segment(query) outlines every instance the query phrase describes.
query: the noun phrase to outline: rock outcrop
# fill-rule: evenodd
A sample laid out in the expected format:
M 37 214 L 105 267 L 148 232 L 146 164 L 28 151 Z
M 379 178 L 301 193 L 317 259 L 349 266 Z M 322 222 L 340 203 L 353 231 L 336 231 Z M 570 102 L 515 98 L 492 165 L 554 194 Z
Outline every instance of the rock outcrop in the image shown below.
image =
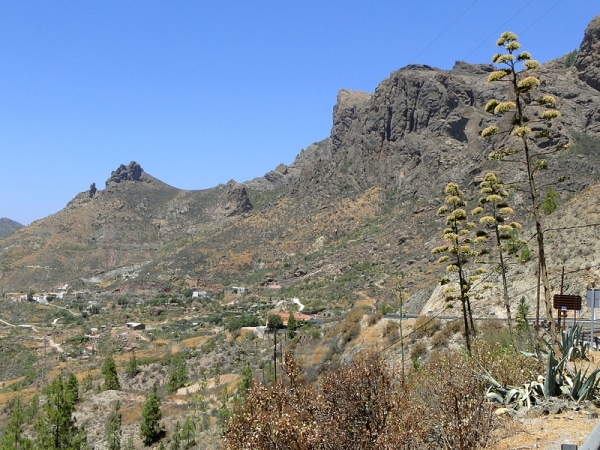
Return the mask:
M 140 181 L 144 172 L 142 168 L 139 164 L 134 161 L 132 161 L 126 166 L 122 163 L 116 170 L 112 172 L 110 178 L 106 182 L 106 187 L 111 183 L 119 183 L 122 181 Z
M 226 207 L 225 205 L 226 216 L 230 217 L 239 215 L 249 211 L 253 208 L 249 198 L 245 187 L 241 184 L 237 183 L 233 180 L 230 180 L 227 184 L 226 198 L 227 202 Z
M 600 91 L 600 14 L 592 20 L 586 29 L 583 40 L 574 63 L 575 66 L 579 72 L 579 78 L 593 88 Z

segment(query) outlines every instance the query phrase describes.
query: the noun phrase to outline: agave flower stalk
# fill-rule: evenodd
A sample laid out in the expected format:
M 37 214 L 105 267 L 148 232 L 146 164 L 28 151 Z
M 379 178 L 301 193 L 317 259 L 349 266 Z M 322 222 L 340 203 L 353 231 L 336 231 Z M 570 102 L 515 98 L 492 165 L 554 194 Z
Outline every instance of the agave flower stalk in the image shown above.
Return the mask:
M 507 138 L 499 151 L 490 154 L 491 159 L 525 163 L 532 215 L 535 221 L 538 254 L 545 299 L 546 315 L 550 325 L 550 331 L 556 343 L 556 327 L 553 320 L 552 301 L 547 269 L 541 213 L 542 204 L 536 183 L 535 174 L 539 171 L 547 168 L 546 155 L 566 148 L 567 144 L 554 146 L 546 150 L 536 150 L 535 141 L 551 137 L 551 121 L 560 117 L 560 113 L 556 108 L 556 99 L 550 95 L 542 95 L 534 102 L 527 102 L 532 98 L 535 91 L 540 85 L 539 79 L 531 73 L 540 67 L 539 62 L 533 60 L 530 53 L 526 51 L 518 52 L 520 46 L 517 36 L 511 32 L 504 32 L 499 39 L 496 46 L 503 48 L 504 53 L 496 53 L 491 61 L 499 67 L 487 77 L 489 82 L 507 82 L 509 86 L 509 100 L 505 101 L 493 99 L 486 104 L 485 111 L 498 116 L 511 115 L 510 127 L 502 132 L 497 125 L 489 126 L 482 131 L 482 137 L 487 138 L 504 133 Z M 537 108 L 543 112 L 536 111 L 537 119 L 531 119 L 526 113 L 526 105 L 529 110 Z M 532 132 L 532 123 L 543 130 L 538 132 Z M 512 145 L 513 141 L 520 145 Z

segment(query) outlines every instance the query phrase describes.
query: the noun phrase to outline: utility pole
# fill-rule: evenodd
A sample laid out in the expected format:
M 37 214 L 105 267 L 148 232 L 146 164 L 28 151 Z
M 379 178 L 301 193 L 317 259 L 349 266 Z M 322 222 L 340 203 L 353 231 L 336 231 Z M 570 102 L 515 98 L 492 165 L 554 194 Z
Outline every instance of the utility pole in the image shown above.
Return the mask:
M 277 368 L 276 370 L 277 360 L 276 358 L 277 354 L 277 341 L 276 337 L 277 331 L 278 330 L 274 329 L 274 341 L 273 354 L 274 374 L 274 379 L 275 385 L 277 382 Z
M 398 285 L 396 289 L 396 294 L 400 303 L 400 328 L 399 326 L 401 345 L 401 359 L 402 381 L 403 386 L 405 382 L 405 366 L 404 353 L 403 330 L 403 310 L 402 287 L 402 280 Z
M 539 323 L 540 301 L 540 286 L 541 282 L 540 277 L 541 276 L 540 261 L 538 257 L 537 283 L 536 304 L 536 321 L 535 323 L 537 331 L 539 328 Z

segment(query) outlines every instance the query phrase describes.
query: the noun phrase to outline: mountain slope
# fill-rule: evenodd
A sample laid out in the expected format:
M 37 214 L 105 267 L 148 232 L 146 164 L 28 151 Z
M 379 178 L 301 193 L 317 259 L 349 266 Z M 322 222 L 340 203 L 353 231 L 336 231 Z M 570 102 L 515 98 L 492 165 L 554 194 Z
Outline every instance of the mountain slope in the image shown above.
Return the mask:
M 440 243 L 443 220 L 435 216 L 446 182 L 457 181 L 474 199 L 481 176 L 490 169 L 499 173 L 507 184 L 523 181 L 525 173 L 520 166 L 489 161 L 488 154 L 503 143 L 500 139 L 485 141 L 478 134 L 493 120 L 482 111 L 490 97 L 505 98 L 503 87 L 486 82 L 492 66 L 457 63 L 450 72 L 416 64 L 393 72 L 372 94 L 341 90 L 333 114 L 331 136 L 304 149 L 290 166 L 281 165 L 264 176 L 241 184 L 234 182 L 201 191 L 178 190 L 146 174 L 136 162 L 119 168 L 108 178 L 105 189 L 78 194 L 63 210 L 0 241 L 0 281 L 6 290 L 48 289 L 65 282 L 78 287 L 129 290 L 185 288 L 203 285 L 244 283 L 268 295 L 267 284 L 278 283 L 288 290 L 286 295 L 300 295 L 348 304 L 367 292 L 382 302 L 394 301 L 392 290 L 404 275 L 404 285 L 415 295 L 408 306 L 417 312 L 429 299 L 434 305 L 440 295 L 431 296 L 439 271 L 429 250 Z M 557 96 L 563 116 L 551 129 L 551 137 L 544 145 L 571 142 L 572 148 L 549 159 L 549 169 L 541 176 L 540 183 L 555 186 L 564 202 L 583 208 L 594 198 L 580 192 L 600 182 L 600 92 L 594 81 L 600 64 L 600 15 L 590 23 L 574 66 L 566 68 L 562 58 L 547 63 L 536 71 L 542 82 L 541 91 Z M 531 268 L 514 268 L 515 292 L 531 283 Z M 574 238 L 555 251 L 568 253 L 580 245 Z M 521 208 L 527 204 L 524 194 L 516 190 L 512 202 Z M 566 183 L 555 185 L 559 175 L 571 177 Z M 522 209 L 519 220 L 527 221 Z M 566 220 L 560 209 L 555 215 Z

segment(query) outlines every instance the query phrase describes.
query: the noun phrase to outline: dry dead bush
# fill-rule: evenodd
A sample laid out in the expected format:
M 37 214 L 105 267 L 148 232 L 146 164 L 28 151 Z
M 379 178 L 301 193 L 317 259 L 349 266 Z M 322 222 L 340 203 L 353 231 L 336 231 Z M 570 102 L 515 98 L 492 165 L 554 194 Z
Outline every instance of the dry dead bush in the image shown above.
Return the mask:
M 387 321 L 382 332 L 382 338 L 387 339 L 389 343 L 396 342 L 400 338 L 399 330 L 399 324 L 395 322 L 391 321 Z
M 361 330 L 360 323 L 365 313 L 364 309 L 357 307 L 348 312 L 342 321 L 327 331 L 325 338 L 337 338 L 341 337 L 342 341 L 346 343 L 350 341 L 359 335 Z
M 411 359 L 418 359 L 420 358 L 427 353 L 427 345 L 422 341 L 417 341 L 411 346 L 410 355 Z
M 414 328 L 414 332 L 417 338 L 429 337 L 433 336 L 435 332 L 441 328 L 441 321 L 435 317 L 421 316 L 423 315 L 417 317 L 415 321 Z
M 481 381 L 473 372 L 473 367 L 461 355 L 453 354 L 444 355 L 404 384 L 397 377 L 397 373 L 386 364 L 381 354 L 364 354 L 325 373 L 317 384 L 303 384 L 299 382 L 300 368 L 289 352 L 284 364 L 287 381 L 271 387 L 255 384 L 242 401 L 237 403 L 224 435 L 224 448 L 228 450 L 252 448 L 257 450 L 294 449 L 302 450 L 333 449 L 393 449 L 410 450 L 457 449 L 462 450 L 479 448 L 488 442 L 495 423 L 491 408 L 486 404 Z
M 497 424 L 497 419 L 493 411 L 493 407 L 485 399 L 485 392 L 486 384 L 478 374 L 474 361 L 463 355 L 448 352 L 433 360 L 424 369 L 421 380 L 424 386 L 421 392 L 425 406 L 428 435 L 430 440 L 437 443 L 439 448 L 463 450 L 485 448 L 492 438 L 492 432 Z
M 454 334 L 448 327 L 444 327 L 438 331 L 432 336 L 431 341 L 431 345 L 435 348 L 439 348 L 443 347 L 447 345 Z
M 382 317 L 382 315 L 380 312 L 376 312 L 376 313 L 369 315 L 367 319 L 367 324 L 368 326 L 372 326 L 379 322 L 379 321 Z
M 446 324 L 443 328 L 448 328 L 453 334 L 458 333 L 463 333 L 464 335 L 464 323 L 463 319 L 454 319 Z

